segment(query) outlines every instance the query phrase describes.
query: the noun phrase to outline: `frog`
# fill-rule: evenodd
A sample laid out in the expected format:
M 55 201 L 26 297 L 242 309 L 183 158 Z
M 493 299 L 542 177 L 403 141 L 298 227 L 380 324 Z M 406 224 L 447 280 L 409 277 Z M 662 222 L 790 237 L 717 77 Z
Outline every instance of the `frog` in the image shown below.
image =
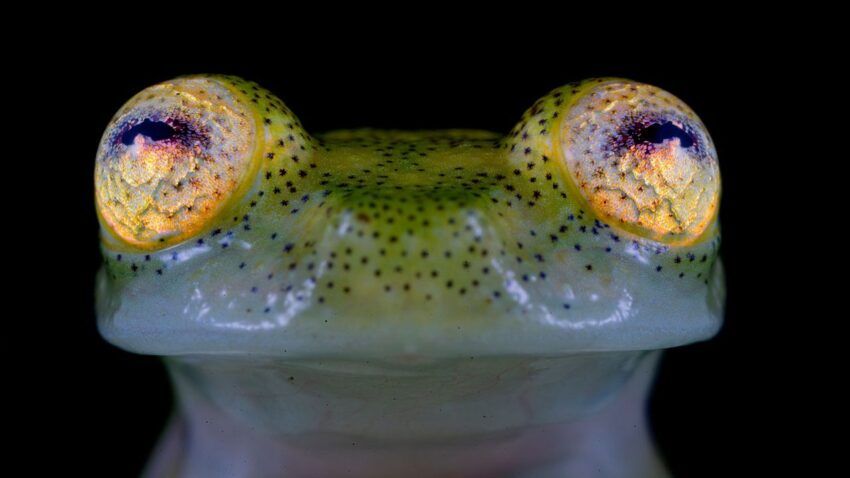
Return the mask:
M 646 401 L 662 350 L 712 338 L 722 326 L 725 289 L 719 250 L 720 173 L 715 146 L 704 124 L 684 102 L 659 87 L 624 78 L 602 77 L 565 84 L 536 101 L 507 134 L 463 129 L 416 131 L 362 128 L 311 134 L 279 97 L 256 83 L 232 75 L 186 75 L 143 89 L 118 110 L 104 131 L 95 159 L 94 192 L 104 262 L 96 277 L 97 329 L 109 343 L 131 352 L 162 357 L 176 392 L 176 409 L 146 467 L 146 476 L 470 476 L 669 477 L 647 425 Z

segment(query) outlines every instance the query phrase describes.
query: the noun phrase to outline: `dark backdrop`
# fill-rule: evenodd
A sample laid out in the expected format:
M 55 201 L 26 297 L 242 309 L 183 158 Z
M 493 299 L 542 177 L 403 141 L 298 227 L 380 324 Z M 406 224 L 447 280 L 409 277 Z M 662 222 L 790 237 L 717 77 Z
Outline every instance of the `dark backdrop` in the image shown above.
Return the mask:
M 75 78 L 70 88 L 61 83 L 47 87 L 41 94 L 61 99 L 60 128 L 69 133 L 63 157 L 41 173 L 54 177 L 63 190 L 61 203 L 51 220 L 63 228 L 62 261 L 50 265 L 59 278 L 53 297 L 61 296 L 62 320 L 49 330 L 56 343 L 50 378 L 56 398 L 52 406 L 65 418 L 59 435 L 63 464 L 90 469 L 90 475 L 129 476 L 139 472 L 171 411 L 172 396 L 164 369 L 157 358 L 134 355 L 110 346 L 97 335 L 93 305 L 93 277 L 100 263 L 97 226 L 93 203 L 93 161 L 101 133 L 114 112 L 139 89 L 180 74 L 203 72 L 231 73 L 252 79 L 272 90 L 298 115 L 309 132 L 360 126 L 411 128 L 471 127 L 507 132 L 534 101 L 558 85 L 592 76 L 622 76 L 658 85 L 686 101 L 704 121 L 714 140 L 720 157 L 723 185 L 721 215 L 723 238 L 721 253 L 726 268 L 728 289 L 726 321 L 719 335 L 710 341 L 668 351 L 663 359 L 650 405 L 651 425 L 663 455 L 676 477 L 727 476 L 729 470 L 753 459 L 748 449 L 758 433 L 760 408 L 756 395 L 770 367 L 761 349 L 766 341 L 762 294 L 756 289 L 771 254 L 760 240 L 765 227 L 764 200 L 758 185 L 765 183 L 763 139 L 757 130 L 759 97 L 764 94 L 763 51 L 741 47 L 737 54 L 689 50 L 637 51 L 625 45 L 620 54 L 597 54 L 579 58 L 566 51 L 542 53 L 532 44 L 509 51 L 480 52 L 441 49 L 410 51 L 402 55 L 364 47 L 325 52 L 262 52 L 247 56 L 241 48 L 205 56 L 172 51 L 121 49 L 109 52 L 93 49 L 84 59 L 75 52 L 72 69 L 64 69 L 62 75 Z

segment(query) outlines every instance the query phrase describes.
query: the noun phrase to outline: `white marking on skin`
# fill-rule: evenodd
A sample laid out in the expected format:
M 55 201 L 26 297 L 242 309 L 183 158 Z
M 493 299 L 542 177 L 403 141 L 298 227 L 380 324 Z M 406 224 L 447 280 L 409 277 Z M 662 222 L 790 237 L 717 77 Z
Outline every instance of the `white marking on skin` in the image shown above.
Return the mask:
M 340 221 L 340 225 L 337 229 L 337 234 L 341 237 L 345 236 L 347 231 L 350 226 L 351 216 L 351 211 L 345 211 L 342 216 Z
M 276 322 L 279 327 L 284 327 L 300 312 L 310 306 L 310 302 L 314 289 L 326 270 L 326 261 L 322 261 L 316 269 L 316 276 L 315 281 L 310 278 L 304 280 L 300 288 L 295 288 L 285 294 L 283 301 L 283 312 L 276 315 Z M 299 296 L 302 300 L 297 300 Z
M 476 237 L 483 237 L 483 229 L 474 214 L 470 212 L 467 217 L 467 225 L 473 230 Z
M 211 316 L 207 323 L 214 327 L 222 329 L 242 330 L 246 331 L 265 330 L 273 329 L 275 325 L 273 322 L 266 320 L 256 323 L 249 323 L 237 321 L 220 321 Z M 199 309 L 198 313 L 194 318 L 199 321 L 209 314 L 211 308 L 205 301 Z M 203 300 L 203 293 L 196 287 L 191 300 Z M 227 308 L 231 310 L 235 309 L 237 305 L 236 300 L 232 300 L 227 303 Z M 225 286 L 217 293 L 221 297 L 228 297 L 228 291 Z M 276 300 L 276 294 L 269 294 L 274 296 Z
M 559 323 L 558 319 L 552 314 L 546 306 L 541 304 L 538 307 L 543 317 L 543 322 L 551 324 L 555 324 Z
M 183 309 L 183 315 L 189 315 L 190 311 L 194 303 L 203 301 L 203 294 L 199 288 L 195 287 L 189 301 L 188 301 L 186 305 Z M 201 304 L 202 308 L 205 304 Z
M 208 315 L 212 308 L 205 300 L 205 296 L 199 287 L 196 286 L 191 295 L 189 300 L 183 310 L 183 314 L 190 317 L 194 320 L 200 322 L 202 321 L 204 317 Z M 193 314 L 196 309 L 197 312 Z
M 503 268 L 497 259 L 492 259 L 491 262 L 493 269 L 497 271 L 501 276 L 505 278 L 505 287 L 512 299 L 520 305 L 526 305 L 529 298 L 529 294 L 515 279 L 515 273 L 511 270 Z
M 649 259 L 646 254 L 646 251 L 643 251 L 640 247 L 633 243 L 626 248 L 626 254 L 631 256 L 636 259 L 643 264 L 649 264 Z
M 265 320 L 264 321 L 254 324 L 239 322 L 222 322 L 212 321 L 210 324 L 218 328 L 249 331 L 262 330 L 269 330 L 275 328 L 275 324 L 269 321 Z
M 196 319 L 200 321 L 204 317 L 210 312 L 211 308 L 208 304 L 204 303 L 200 309 L 196 317 Z
M 617 303 L 616 309 L 607 317 L 601 320 L 591 319 L 578 321 L 560 320 L 551 314 L 545 307 L 541 307 L 542 317 L 542 321 L 548 325 L 552 325 L 566 329 L 577 330 L 581 330 L 587 328 L 599 328 L 610 324 L 622 322 L 626 320 L 633 315 L 633 297 L 626 289 L 622 289 L 623 294 Z M 595 294 L 590 297 L 597 297 Z
M 624 296 L 618 301 L 618 309 L 615 313 L 618 318 L 618 322 L 623 320 L 631 314 L 634 300 L 632 296 L 627 289 L 623 289 Z
M 162 263 L 175 263 L 173 262 L 181 263 L 190 260 L 196 256 L 203 254 L 211 250 L 211 247 L 204 245 L 198 245 L 198 246 L 185 250 L 173 253 L 169 253 L 160 255 L 158 257 Z

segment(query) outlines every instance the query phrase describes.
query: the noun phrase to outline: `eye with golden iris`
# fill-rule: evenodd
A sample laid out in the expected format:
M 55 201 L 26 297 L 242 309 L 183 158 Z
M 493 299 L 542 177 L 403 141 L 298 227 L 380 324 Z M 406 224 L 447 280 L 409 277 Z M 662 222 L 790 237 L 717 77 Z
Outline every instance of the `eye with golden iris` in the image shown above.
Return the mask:
M 616 79 L 586 84 L 584 90 L 573 97 L 574 103 L 562 120 L 560 150 L 573 185 L 596 215 L 628 231 L 659 242 L 683 245 L 698 241 L 714 225 L 719 201 L 720 179 L 716 153 L 712 142 L 704 126 L 692 110 L 676 97 L 654 86 Z
M 258 145 L 257 120 L 237 91 L 225 82 L 208 77 L 184 77 L 147 88 L 128 101 L 111 121 L 102 138 L 97 155 L 95 174 L 96 201 L 106 241 L 112 246 L 151 250 L 177 243 L 200 232 L 248 188 Z

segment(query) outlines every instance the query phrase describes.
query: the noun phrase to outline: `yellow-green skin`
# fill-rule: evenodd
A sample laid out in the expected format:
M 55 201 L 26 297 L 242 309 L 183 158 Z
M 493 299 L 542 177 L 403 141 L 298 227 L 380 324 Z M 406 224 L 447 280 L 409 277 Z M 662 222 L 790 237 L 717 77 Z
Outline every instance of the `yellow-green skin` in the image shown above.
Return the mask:
M 166 356 L 181 409 L 149 467 L 152 476 L 516 476 L 548 466 L 550 476 L 666 476 L 644 425 L 643 406 L 659 349 L 709 338 L 720 327 L 724 292 L 716 214 L 692 215 L 710 226 L 671 239 L 652 222 L 637 225 L 596 214 L 583 194 L 617 175 L 612 168 L 579 185 L 565 158 L 562 137 L 587 125 L 562 124 L 581 98 L 615 80 L 595 79 L 558 88 L 534 104 L 507 135 L 472 130 L 408 131 L 350 130 L 310 136 L 280 100 L 258 85 L 233 77 L 214 76 L 193 91 L 207 109 L 220 107 L 212 93 L 222 86 L 235 97 L 237 115 L 218 129 L 230 139 L 211 138 L 237 152 L 254 148 L 249 161 L 196 163 L 208 184 L 196 184 L 204 206 L 165 214 L 166 208 L 145 209 L 146 196 L 133 196 L 135 187 L 176 204 L 185 199 L 193 174 L 180 179 L 185 144 L 153 145 L 145 137 L 123 138 L 122 125 L 135 103 L 121 110 L 103 137 L 96 174 L 105 263 L 98 277 L 98 315 L 100 332 L 112 343 L 132 351 Z M 665 189 L 659 194 L 717 208 L 716 162 L 698 162 L 694 190 Z M 714 161 L 713 145 L 695 115 L 669 99 L 670 114 L 685 114 Z M 663 143 L 683 158 L 680 141 Z M 141 92 L 155 102 L 164 89 Z M 653 185 L 664 188 L 665 176 L 656 174 Z M 638 188 L 644 176 L 625 178 Z M 243 126 L 254 138 L 235 135 Z
M 421 354 L 428 356 L 517 353 L 544 354 L 594 350 L 656 349 L 708 337 L 719 328 L 723 289 L 716 257 L 719 242 L 716 224 L 692 245 L 667 245 L 637 236 L 594 216 L 570 179 L 555 138 L 566 109 L 573 100 L 602 79 L 567 85 L 538 100 L 507 135 L 473 130 L 412 131 L 346 130 L 311 136 L 278 98 L 254 83 L 231 77 L 215 77 L 257 114 L 259 130 L 255 173 L 246 190 L 195 236 L 160 250 L 132 250 L 104 238 L 105 266 L 99 279 L 100 328 L 111 341 L 136 351 L 169 355 L 199 351 L 352 356 Z

